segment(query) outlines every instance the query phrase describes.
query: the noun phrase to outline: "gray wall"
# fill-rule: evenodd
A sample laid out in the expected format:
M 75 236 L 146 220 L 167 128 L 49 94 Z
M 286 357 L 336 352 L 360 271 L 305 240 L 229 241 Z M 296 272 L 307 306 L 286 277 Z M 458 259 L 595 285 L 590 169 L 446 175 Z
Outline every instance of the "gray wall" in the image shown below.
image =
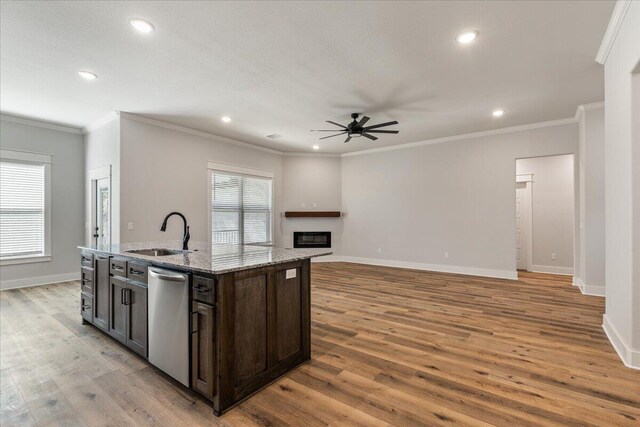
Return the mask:
M 606 302 L 605 327 L 612 341 L 627 363 L 640 367 L 640 261 L 633 255 L 640 252 L 640 187 L 640 156 L 638 152 L 640 145 L 637 124 L 640 120 L 639 102 L 632 99 L 639 93 L 632 85 L 638 84 L 637 76 L 633 81 L 633 73 L 639 73 L 640 54 L 640 2 L 631 2 L 605 64 L 605 174 L 606 250 Z
M 207 161 L 248 167 L 273 172 L 275 229 L 273 234 L 276 244 L 281 245 L 282 241 L 279 218 L 282 202 L 282 156 L 220 141 L 212 138 L 159 126 L 125 117 L 120 118 L 121 139 L 121 200 L 120 219 L 121 225 L 120 242 L 179 240 L 182 236 L 182 226 L 178 219 L 173 219 L 164 233 L 159 229 L 165 215 L 174 210 L 180 211 L 188 218 L 192 240 L 209 241 L 207 194 L 208 182 Z M 134 230 L 127 230 L 130 222 L 134 225 Z
M 569 124 L 480 137 L 390 151 L 366 153 L 342 158 L 342 207 L 345 212 L 342 246 L 343 253 L 362 258 L 384 260 L 399 260 L 415 263 L 449 267 L 453 271 L 468 271 L 481 274 L 509 276 L 515 274 L 515 189 L 516 159 L 557 154 L 576 154 L 578 146 L 578 126 L 574 123 Z
M 2 266 L 0 288 L 6 288 L 76 279 L 79 275 L 79 252 L 76 246 L 83 243 L 83 187 L 84 175 L 83 164 L 84 148 L 82 135 L 30 125 L 0 120 L 0 144 L 2 148 L 52 154 L 51 179 L 51 250 L 52 260 L 47 262 Z
M 580 118 L 579 131 L 580 197 L 580 258 L 574 280 L 582 288 L 584 293 L 604 296 L 605 288 L 605 208 L 604 111 L 601 106 L 594 109 L 586 109 Z
M 574 167 L 574 160 L 573 155 L 559 155 L 520 159 L 516 160 L 516 174 L 533 174 L 533 181 L 531 185 L 532 211 L 532 271 L 553 273 L 572 274 L 574 266 Z M 552 254 L 556 254 L 556 260 L 552 259 Z
M 284 177 L 283 186 L 283 211 L 309 211 L 313 210 L 322 211 L 341 211 L 341 161 L 340 157 L 302 156 L 284 157 L 283 172 Z M 292 237 L 294 231 L 330 231 L 332 235 L 332 247 L 334 254 L 340 254 L 343 226 L 343 220 L 339 218 L 282 218 L 283 245 L 287 247 L 293 247 Z
M 114 114 L 112 120 L 89 132 L 85 138 L 85 173 L 87 177 L 84 184 L 85 198 L 85 242 L 89 244 L 94 242 L 92 236 L 93 232 L 90 228 L 91 202 L 91 185 L 89 175 L 92 170 L 111 166 L 111 243 L 118 243 L 120 238 L 120 202 L 121 197 L 120 193 L 121 183 L 120 121 L 118 116 Z

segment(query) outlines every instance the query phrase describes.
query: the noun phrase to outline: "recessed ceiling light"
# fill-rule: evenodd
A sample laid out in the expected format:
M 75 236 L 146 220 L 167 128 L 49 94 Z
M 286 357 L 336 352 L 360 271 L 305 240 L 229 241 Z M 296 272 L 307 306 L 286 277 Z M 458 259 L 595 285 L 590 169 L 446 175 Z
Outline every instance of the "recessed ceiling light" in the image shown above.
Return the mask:
M 315 150 L 319 150 L 320 147 L 317 145 L 313 145 L 312 149 L 313 148 Z
M 149 33 L 154 31 L 154 27 L 150 22 L 140 19 L 134 19 L 130 21 L 131 26 L 138 31 L 142 33 Z
M 275 139 L 281 138 L 284 136 L 276 133 L 273 134 L 267 135 L 268 138 Z
M 471 42 L 476 39 L 478 35 L 478 31 L 467 31 L 460 33 L 456 38 L 457 42 L 461 44 L 467 44 Z
M 229 123 L 231 120 L 232 119 L 228 116 L 224 116 L 220 119 L 225 123 Z
M 93 73 L 86 71 L 79 71 L 78 74 L 83 78 L 87 80 L 95 80 L 97 77 L 97 75 Z
M 504 110 L 499 110 L 501 109 L 493 111 L 492 115 L 495 117 L 499 117 L 503 116 L 504 112 Z

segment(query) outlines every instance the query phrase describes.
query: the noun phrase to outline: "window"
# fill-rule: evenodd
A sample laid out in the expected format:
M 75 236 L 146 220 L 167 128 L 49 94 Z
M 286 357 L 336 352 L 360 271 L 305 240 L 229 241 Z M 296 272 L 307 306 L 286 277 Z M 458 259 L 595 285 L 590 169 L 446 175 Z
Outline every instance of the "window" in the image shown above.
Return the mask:
M 17 263 L 46 261 L 50 260 L 50 170 L 51 156 L 47 155 L 7 150 L 1 150 L 0 155 L 0 259 L 3 265 Z
M 268 172 L 259 171 L 218 164 L 210 164 L 210 216 L 211 238 L 212 243 L 248 244 L 253 243 L 272 243 L 272 187 L 273 175 Z

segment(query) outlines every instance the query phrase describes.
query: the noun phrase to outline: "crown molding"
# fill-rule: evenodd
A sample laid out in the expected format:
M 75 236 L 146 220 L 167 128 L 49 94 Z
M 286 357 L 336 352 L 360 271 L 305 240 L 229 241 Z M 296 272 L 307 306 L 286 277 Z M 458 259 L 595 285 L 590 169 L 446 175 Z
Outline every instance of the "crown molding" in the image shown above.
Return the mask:
M 220 142 L 222 142 L 268 153 L 282 156 L 284 152 L 260 146 L 254 144 L 248 143 L 206 132 L 179 125 L 177 125 L 135 114 L 121 111 L 119 113 L 120 117 L 135 121 L 160 127 L 209 139 Z
M 622 25 L 625 16 L 633 0 L 617 0 L 613 12 L 596 57 L 596 61 L 600 64 L 604 65 L 613 46 L 616 37 Z
M 286 157 L 319 157 L 334 158 L 338 158 L 342 156 L 342 154 L 336 153 L 310 153 L 290 152 L 283 152 L 283 156 Z
M 579 105 L 576 110 L 575 119 L 576 122 L 579 122 L 582 118 L 584 114 L 585 111 L 588 111 L 602 109 L 604 108 L 604 101 L 599 101 L 601 102 L 596 102 L 592 103 Z
M 454 141 L 463 140 L 487 136 L 510 133 L 528 130 L 564 125 L 577 123 L 575 117 L 566 118 L 542 122 L 484 131 L 476 132 L 445 137 L 422 141 L 391 146 L 351 152 L 342 154 L 341 157 L 347 157 L 368 154 L 405 149 L 440 143 Z
M 82 130 L 78 128 L 43 121 L 36 119 L 4 113 L 0 113 L 0 120 L 15 123 L 39 127 L 74 134 L 82 134 Z
M 82 129 L 83 134 L 88 134 L 118 118 L 120 116 L 120 112 L 114 111 L 103 117 L 99 119 Z

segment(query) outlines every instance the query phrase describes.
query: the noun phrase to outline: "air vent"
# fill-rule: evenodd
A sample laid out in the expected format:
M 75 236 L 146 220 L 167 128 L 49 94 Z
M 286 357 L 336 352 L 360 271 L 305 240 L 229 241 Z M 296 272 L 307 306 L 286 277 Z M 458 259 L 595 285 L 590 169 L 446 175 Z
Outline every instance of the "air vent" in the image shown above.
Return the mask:
M 281 138 L 284 136 L 279 134 L 273 133 L 275 134 L 267 135 L 268 138 L 275 139 Z

